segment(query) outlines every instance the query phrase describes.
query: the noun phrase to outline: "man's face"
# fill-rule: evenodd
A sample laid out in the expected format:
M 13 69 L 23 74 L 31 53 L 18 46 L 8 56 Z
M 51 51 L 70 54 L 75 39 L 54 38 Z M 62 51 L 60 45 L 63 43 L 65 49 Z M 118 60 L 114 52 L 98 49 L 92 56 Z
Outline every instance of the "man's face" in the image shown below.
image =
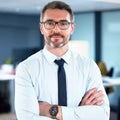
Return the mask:
M 70 24 L 67 26 L 70 26 L 66 29 L 61 29 L 60 26 L 64 25 L 64 21 L 66 23 L 71 22 L 70 18 L 70 14 L 65 10 L 55 9 L 49 9 L 45 11 L 43 18 L 43 22 L 47 22 L 46 21 L 48 22 L 48 26 L 52 25 L 53 22 L 56 22 L 55 26 L 53 26 L 55 27 L 51 29 L 47 29 L 45 26 L 45 24 L 41 24 L 40 27 L 41 32 L 44 36 L 46 44 L 47 45 L 52 46 L 50 47 L 57 48 L 62 47 L 68 43 L 70 36 L 73 33 L 74 29 L 74 24 Z M 56 23 L 61 22 L 59 25 Z

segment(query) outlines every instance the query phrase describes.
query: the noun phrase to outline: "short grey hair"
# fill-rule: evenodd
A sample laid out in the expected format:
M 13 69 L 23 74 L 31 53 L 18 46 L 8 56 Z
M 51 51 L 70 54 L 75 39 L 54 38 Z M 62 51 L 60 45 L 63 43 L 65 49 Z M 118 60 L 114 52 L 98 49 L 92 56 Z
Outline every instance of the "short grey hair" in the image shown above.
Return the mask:
M 46 4 L 42 10 L 40 17 L 40 21 L 42 22 L 44 15 L 45 11 L 48 9 L 56 9 L 65 10 L 69 12 L 71 18 L 70 18 L 72 23 L 73 21 L 74 23 L 74 17 L 73 12 L 70 6 L 64 2 L 60 1 L 54 1 L 52 2 L 48 2 L 50 3 Z

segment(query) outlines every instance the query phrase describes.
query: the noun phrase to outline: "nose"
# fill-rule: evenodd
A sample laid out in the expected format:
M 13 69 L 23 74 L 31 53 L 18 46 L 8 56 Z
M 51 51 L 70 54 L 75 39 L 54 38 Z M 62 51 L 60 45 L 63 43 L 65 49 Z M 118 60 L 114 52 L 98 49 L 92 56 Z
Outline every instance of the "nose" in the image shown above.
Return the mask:
M 57 23 L 56 22 L 54 29 L 55 30 L 60 30 L 60 29 Z

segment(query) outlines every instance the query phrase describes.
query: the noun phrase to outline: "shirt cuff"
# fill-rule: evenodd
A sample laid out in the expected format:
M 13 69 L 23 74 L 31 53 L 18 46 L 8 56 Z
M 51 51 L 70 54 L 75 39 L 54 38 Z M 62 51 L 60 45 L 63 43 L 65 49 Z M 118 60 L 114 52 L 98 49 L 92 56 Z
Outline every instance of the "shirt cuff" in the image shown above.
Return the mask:
M 63 120 L 74 120 L 74 115 L 73 108 L 68 107 L 70 108 L 66 107 L 63 107 L 62 105 L 62 114 Z

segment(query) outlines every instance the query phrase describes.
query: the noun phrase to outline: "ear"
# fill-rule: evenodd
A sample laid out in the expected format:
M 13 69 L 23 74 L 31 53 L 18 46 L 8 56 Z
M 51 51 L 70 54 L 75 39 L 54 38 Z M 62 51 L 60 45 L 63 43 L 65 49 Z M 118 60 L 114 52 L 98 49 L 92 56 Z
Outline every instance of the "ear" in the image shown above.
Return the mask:
M 75 25 L 74 22 L 71 26 L 71 33 L 72 35 L 75 29 Z
M 41 33 L 42 35 L 43 33 L 43 25 L 40 23 L 39 25 Z

